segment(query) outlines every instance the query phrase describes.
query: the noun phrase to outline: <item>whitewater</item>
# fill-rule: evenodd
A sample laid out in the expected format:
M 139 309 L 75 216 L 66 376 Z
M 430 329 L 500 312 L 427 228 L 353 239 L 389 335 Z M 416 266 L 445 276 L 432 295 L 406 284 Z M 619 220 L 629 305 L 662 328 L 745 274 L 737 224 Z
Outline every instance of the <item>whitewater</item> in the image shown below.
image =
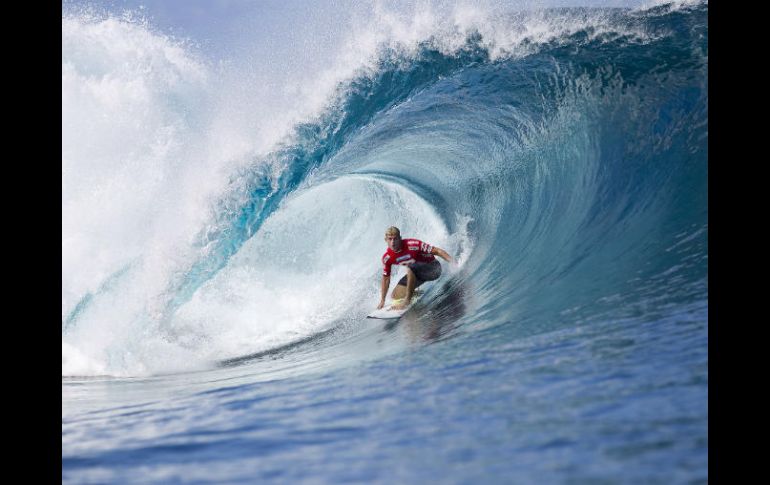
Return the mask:
M 64 483 L 203 482 L 529 483 L 533 482 L 692 483 L 708 479 L 708 2 L 647 3 L 633 8 L 544 7 L 536 3 L 336 3 L 279 39 L 252 34 L 263 15 L 257 7 L 244 15 L 236 41 L 214 47 L 163 31 L 147 13 L 64 4 L 62 20 L 62 478 Z M 443 248 L 456 259 L 402 319 L 385 323 L 364 318 L 378 303 L 385 228 L 394 225 L 404 234 Z

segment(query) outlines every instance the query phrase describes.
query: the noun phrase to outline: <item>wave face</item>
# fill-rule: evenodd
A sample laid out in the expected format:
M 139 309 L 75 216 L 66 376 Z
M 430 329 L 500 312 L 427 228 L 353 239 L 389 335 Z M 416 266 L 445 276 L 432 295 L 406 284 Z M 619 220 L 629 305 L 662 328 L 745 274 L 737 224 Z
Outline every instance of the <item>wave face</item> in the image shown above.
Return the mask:
M 525 364 L 549 355 L 552 371 L 572 352 L 666 360 L 658 354 L 629 351 L 655 334 L 671 357 L 683 349 L 705 349 L 708 308 L 708 5 L 686 3 L 645 9 L 556 9 L 528 12 L 495 12 L 491 17 L 460 10 L 418 18 L 406 29 L 375 27 L 366 47 L 339 47 L 312 84 L 286 76 L 268 84 L 287 84 L 271 93 L 261 92 L 259 76 L 209 62 L 194 48 L 156 33 L 143 22 L 75 14 L 63 17 L 63 213 L 62 376 L 167 377 L 181 388 L 215 392 L 208 385 L 193 386 L 180 375 L 193 370 L 212 377 L 237 369 L 252 382 L 331 371 L 354 387 L 353 368 L 367 361 L 374 380 L 389 355 L 403 363 L 412 347 L 433 344 L 410 369 L 431 367 L 436 362 L 469 366 L 467 379 L 480 379 L 469 353 L 534 377 Z M 374 327 L 364 318 L 377 302 L 384 228 L 390 226 L 446 249 L 458 259 L 399 326 Z M 585 347 L 562 347 L 557 342 L 586 333 Z M 693 399 L 705 406 L 705 385 L 700 380 Z M 690 368 L 704 369 L 708 359 L 700 352 Z M 678 336 L 689 324 L 695 329 L 679 344 Z M 324 379 L 310 386 L 322 393 Z M 702 464 L 705 454 L 697 450 L 695 462 Z M 618 337 L 605 342 L 602 332 Z

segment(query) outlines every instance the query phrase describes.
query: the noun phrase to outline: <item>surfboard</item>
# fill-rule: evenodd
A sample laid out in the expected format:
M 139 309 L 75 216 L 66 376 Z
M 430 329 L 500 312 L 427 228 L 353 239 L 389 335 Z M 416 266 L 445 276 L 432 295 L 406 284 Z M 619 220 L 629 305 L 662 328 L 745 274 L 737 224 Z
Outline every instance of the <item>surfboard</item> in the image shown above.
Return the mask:
M 398 319 L 408 310 L 411 305 L 410 305 L 400 310 L 393 310 L 388 307 L 384 307 L 381 309 L 376 310 L 369 314 L 366 318 L 387 320 L 390 319 Z
M 367 318 L 388 320 L 391 319 L 399 319 L 415 302 L 421 295 L 423 293 L 416 290 L 412 297 L 411 303 L 402 309 L 396 310 L 391 309 L 392 306 L 402 300 L 394 300 L 388 305 L 380 309 L 374 311 L 367 315 Z

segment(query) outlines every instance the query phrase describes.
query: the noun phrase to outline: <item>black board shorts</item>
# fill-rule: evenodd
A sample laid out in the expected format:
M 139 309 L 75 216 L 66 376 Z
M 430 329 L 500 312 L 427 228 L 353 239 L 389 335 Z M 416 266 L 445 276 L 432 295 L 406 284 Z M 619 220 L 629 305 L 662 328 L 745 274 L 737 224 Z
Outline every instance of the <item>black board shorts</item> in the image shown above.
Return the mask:
M 415 288 L 428 281 L 438 279 L 442 272 L 441 266 L 438 260 L 435 260 L 429 263 L 415 263 L 409 266 L 414 273 L 417 280 L 415 284 Z M 398 285 L 407 286 L 407 276 L 405 275 L 399 280 Z

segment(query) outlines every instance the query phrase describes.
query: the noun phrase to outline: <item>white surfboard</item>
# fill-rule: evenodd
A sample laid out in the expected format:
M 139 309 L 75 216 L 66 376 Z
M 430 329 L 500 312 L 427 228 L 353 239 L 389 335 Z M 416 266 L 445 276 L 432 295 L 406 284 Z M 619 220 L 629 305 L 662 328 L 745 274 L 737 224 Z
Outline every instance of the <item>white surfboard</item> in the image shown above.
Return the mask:
M 393 310 L 388 307 L 384 307 L 380 309 L 374 311 L 367 316 L 367 318 L 378 319 L 395 319 L 400 318 L 409 308 L 411 305 L 399 310 Z
M 422 294 L 422 291 L 416 290 L 412 297 L 411 303 L 402 309 L 398 310 L 390 309 L 397 301 L 393 301 L 381 309 L 375 310 L 368 315 L 367 318 L 380 319 L 398 319 L 417 301 Z

